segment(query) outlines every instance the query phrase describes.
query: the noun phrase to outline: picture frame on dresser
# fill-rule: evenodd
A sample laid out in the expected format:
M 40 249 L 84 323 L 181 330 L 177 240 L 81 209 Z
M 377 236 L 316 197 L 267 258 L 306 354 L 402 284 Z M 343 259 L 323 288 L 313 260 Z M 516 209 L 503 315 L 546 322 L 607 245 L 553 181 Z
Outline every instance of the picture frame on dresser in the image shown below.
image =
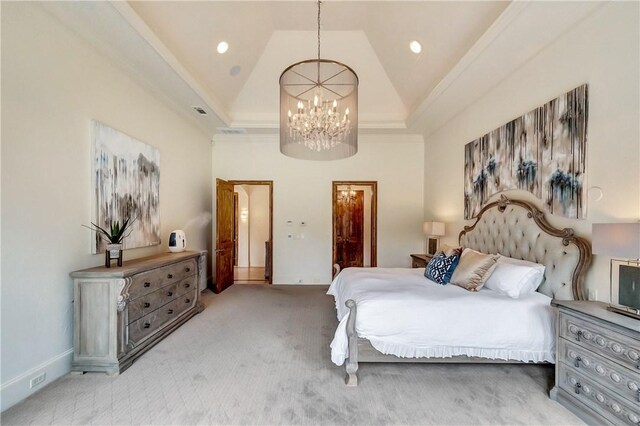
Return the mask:
M 178 253 L 165 253 L 124 262 L 121 268 L 94 267 L 69 273 L 74 283 L 74 350 L 71 370 L 76 373 L 103 372 L 111 375 L 121 373 L 148 350 L 205 308 L 200 301 L 201 280 L 206 276 L 206 261 L 207 251 L 185 251 Z

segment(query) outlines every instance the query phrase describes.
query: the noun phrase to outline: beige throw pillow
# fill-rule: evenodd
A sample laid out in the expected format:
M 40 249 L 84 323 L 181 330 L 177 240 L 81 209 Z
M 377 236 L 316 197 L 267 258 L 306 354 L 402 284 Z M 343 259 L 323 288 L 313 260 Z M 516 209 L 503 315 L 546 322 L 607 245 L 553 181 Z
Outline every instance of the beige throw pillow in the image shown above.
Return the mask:
M 491 255 L 485 254 L 469 249 L 465 249 L 453 274 L 450 283 L 464 288 L 470 291 L 476 291 L 480 290 L 491 274 L 497 265 L 498 255 Z

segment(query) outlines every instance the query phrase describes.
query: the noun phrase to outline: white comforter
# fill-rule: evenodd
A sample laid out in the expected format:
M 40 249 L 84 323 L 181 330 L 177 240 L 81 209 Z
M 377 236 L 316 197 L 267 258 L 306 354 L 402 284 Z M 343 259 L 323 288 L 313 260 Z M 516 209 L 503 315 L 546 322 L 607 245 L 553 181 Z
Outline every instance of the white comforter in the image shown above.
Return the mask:
M 328 291 L 335 299 L 339 323 L 331 347 L 331 358 L 335 364 L 342 365 L 348 356 L 346 327 L 349 311 L 344 302 L 352 298 L 357 304 L 356 330 L 359 337 L 368 339 L 377 351 L 402 357 L 447 357 L 463 355 L 495 359 L 541 362 L 555 362 L 555 324 L 549 297 L 537 292 L 515 300 L 487 289 L 474 293 L 454 285 L 440 285 L 429 280 L 423 276 L 424 269 L 392 268 L 346 268 L 335 278 Z

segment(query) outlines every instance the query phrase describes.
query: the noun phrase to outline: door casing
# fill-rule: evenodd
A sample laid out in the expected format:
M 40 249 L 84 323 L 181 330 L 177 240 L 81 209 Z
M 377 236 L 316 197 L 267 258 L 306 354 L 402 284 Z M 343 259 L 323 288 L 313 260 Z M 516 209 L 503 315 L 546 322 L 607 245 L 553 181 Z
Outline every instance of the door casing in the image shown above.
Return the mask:
M 270 249 L 268 255 L 267 265 L 265 265 L 266 272 L 268 273 L 268 278 L 267 280 L 268 284 L 273 284 L 273 210 L 273 181 L 269 180 L 227 180 L 232 185 L 265 185 L 269 187 L 269 235 Z
M 333 181 L 332 184 L 332 263 L 331 267 L 332 273 L 332 277 L 335 272 L 333 266 L 336 262 L 337 258 L 336 249 L 336 219 L 337 207 L 338 187 L 343 185 L 360 186 L 369 186 L 372 192 L 371 205 L 371 236 L 370 263 L 371 267 L 377 267 L 377 181 Z

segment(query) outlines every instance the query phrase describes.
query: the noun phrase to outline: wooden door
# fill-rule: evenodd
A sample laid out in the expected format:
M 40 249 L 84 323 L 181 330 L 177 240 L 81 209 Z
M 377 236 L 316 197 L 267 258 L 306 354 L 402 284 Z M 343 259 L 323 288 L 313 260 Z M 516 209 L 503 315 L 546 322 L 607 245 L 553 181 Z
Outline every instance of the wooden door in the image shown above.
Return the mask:
M 233 184 L 217 178 L 216 183 L 216 198 L 217 202 L 216 217 L 216 281 L 214 290 L 217 294 L 233 284 L 234 276 L 234 191 Z
M 335 233 L 336 237 L 335 240 L 336 262 L 341 268 L 352 267 L 362 267 L 364 263 L 364 190 L 352 191 L 351 196 L 347 197 L 338 196 L 336 204 Z

